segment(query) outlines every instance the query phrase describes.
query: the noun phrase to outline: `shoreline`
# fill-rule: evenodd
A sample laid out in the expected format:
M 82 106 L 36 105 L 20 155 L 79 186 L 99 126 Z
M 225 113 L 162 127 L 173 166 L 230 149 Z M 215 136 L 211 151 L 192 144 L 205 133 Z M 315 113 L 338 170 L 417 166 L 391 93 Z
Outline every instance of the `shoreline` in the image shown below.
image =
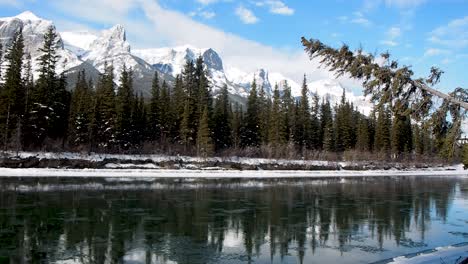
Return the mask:
M 397 171 L 464 170 L 462 165 L 435 164 L 420 162 L 401 162 L 371 161 L 340 161 L 277 159 L 237 157 L 217 157 L 205 158 L 185 156 L 149 155 L 100 154 L 88 154 L 65 152 L 58 153 L 48 152 L 21 152 L 17 154 L 13 152 L 7 152 L 0 156 L 0 168 L 21 169 L 39 169 L 94 170 L 107 170 L 111 169 L 116 171 L 131 170 L 171 171 L 175 170 L 188 171 L 277 171 L 330 172 L 353 171 L 360 172 L 375 171 Z
M 362 171 L 334 170 L 312 171 L 265 170 L 212 170 L 162 169 L 66 169 L 44 168 L 0 168 L 0 178 L 7 178 L 22 177 L 61 178 L 130 178 L 134 179 L 147 178 L 162 179 L 166 178 L 179 179 L 279 179 L 316 179 L 339 178 L 379 177 L 433 176 L 445 176 L 468 177 L 468 171 L 463 170 L 460 165 L 456 167 L 448 167 L 444 169 L 410 170 L 382 170 Z

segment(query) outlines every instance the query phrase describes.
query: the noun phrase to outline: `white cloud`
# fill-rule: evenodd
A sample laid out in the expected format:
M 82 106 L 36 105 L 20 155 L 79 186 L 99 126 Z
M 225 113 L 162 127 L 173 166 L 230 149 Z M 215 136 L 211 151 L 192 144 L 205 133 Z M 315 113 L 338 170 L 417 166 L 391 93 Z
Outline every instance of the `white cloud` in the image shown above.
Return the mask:
M 212 11 L 202 10 L 204 9 L 200 8 L 195 11 L 190 12 L 189 15 L 189 16 L 193 17 L 197 16 L 201 17 L 205 19 L 211 19 L 215 17 L 216 15 L 216 13 Z
M 428 0 L 385 0 L 386 5 L 388 6 L 402 8 L 413 8 L 423 4 Z
M 269 8 L 269 12 L 274 14 L 285 15 L 293 15 L 295 12 L 295 10 L 286 5 L 284 2 L 277 0 L 264 0 L 262 1 L 258 1 L 254 3 L 258 6 L 265 6 Z
M 393 46 L 391 47 L 397 46 L 400 44 L 395 40 L 398 39 L 402 34 L 402 30 L 398 27 L 392 27 L 388 29 L 386 33 L 386 39 L 381 41 L 380 43 L 387 46 Z
M 434 48 L 429 48 L 425 50 L 424 56 L 429 57 L 434 56 L 445 55 L 450 53 L 450 51 L 442 49 Z
M 350 23 L 357 24 L 363 26 L 368 27 L 372 25 L 372 23 L 369 19 L 365 18 L 364 14 L 361 12 L 354 12 L 352 17 L 345 16 L 341 16 L 337 18 L 341 23 Z
M 197 0 L 195 1 L 203 5 L 207 5 L 212 4 L 218 2 L 218 0 Z
M 358 17 L 351 20 L 352 23 L 361 25 L 366 26 L 370 26 L 372 23 L 367 19 L 363 17 Z
M 401 35 L 401 29 L 398 27 L 392 27 L 388 30 L 387 34 L 390 39 L 394 39 L 400 37 Z
M 441 26 L 437 28 L 430 33 L 429 41 L 433 43 L 453 48 L 464 48 L 468 47 L 468 16 L 462 17 L 464 18 L 457 19 L 450 21 L 447 25 Z
M 387 7 L 397 8 L 402 9 L 413 9 L 427 2 L 427 0 L 364 0 L 363 7 L 362 6 L 363 11 L 370 11 L 375 9 L 383 4 Z
M 380 43 L 387 46 L 391 46 L 394 47 L 399 45 L 400 44 L 395 41 L 391 40 L 382 40 Z
M 241 20 L 244 24 L 254 24 L 258 22 L 259 20 L 251 10 L 244 7 L 245 6 L 240 5 L 235 11 L 236 14 Z

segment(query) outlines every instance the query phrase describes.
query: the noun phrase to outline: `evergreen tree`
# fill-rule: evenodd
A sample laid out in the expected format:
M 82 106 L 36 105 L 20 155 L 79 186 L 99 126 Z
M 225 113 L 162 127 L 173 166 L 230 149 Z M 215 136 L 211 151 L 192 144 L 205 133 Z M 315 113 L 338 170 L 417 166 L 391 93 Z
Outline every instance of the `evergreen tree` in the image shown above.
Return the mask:
M 282 127 L 281 104 L 280 92 L 279 91 L 278 86 L 276 83 L 274 90 L 273 96 L 273 100 L 269 122 L 269 143 L 273 145 L 273 147 L 277 147 L 283 143 L 285 143 L 283 141 L 284 135 L 282 135 L 283 130 Z
M 392 123 L 389 111 L 385 106 L 380 106 L 378 109 L 378 116 L 375 131 L 375 135 L 374 150 L 378 152 L 388 152 L 391 147 L 391 127 Z
M 201 118 L 199 122 L 199 125 L 197 137 L 197 150 L 198 156 L 206 157 L 212 154 L 213 152 L 213 147 L 209 125 L 208 112 L 208 108 L 206 105 L 205 108 L 202 113 Z
M 161 127 L 162 125 L 162 115 L 161 102 L 162 104 L 161 95 L 161 90 L 159 80 L 158 72 L 155 72 L 152 84 L 150 104 L 149 121 L 149 137 L 150 141 L 155 142 L 161 139 L 161 135 L 162 131 Z
M 271 107 L 271 100 L 267 96 L 263 85 L 262 84 L 258 97 L 258 101 L 259 121 L 259 125 L 260 141 L 263 145 L 268 143 L 268 125 Z
M 229 110 L 228 88 L 226 84 L 222 89 L 220 94 L 216 101 L 214 112 L 214 116 L 213 137 L 214 142 L 216 151 L 217 151 L 231 147 L 232 143 L 231 136 L 231 120 Z
M 25 87 L 22 76 L 23 65 L 24 47 L 23 35 L 21 30 L 15 33 L 13 40 L 7 52 L 6 57 L 7 66 L 5 74 L 5 81 L 1 90 L 0 91 L 0 125 L 4 148 L 6 149 L 9 141 L 16 142 L 15 146 L 18 150 L 21 139 L 21 125 L 22 127 L 25 108 Z
M 159 105 L 160 111 L 160 131 L 161 133 L 160 140 L 162 144 L 167 142 L 175 122 L 173 112 L 171 111 L 172 99 L 170 94 L 170 90 L 166 82 L 164 80 L 161 88 L 161 92 Z
M 71 97 L 69 129 L 69 144 L 76 147 L 83 147 L 89 145 L 91 129 L 93 102 L 94 95 L 92 89 L 92 83 L 89 83 L 86 79 L 86 74 L 84 70 L 78 73 L 78 77 Z
M 100 76 L 96 91 L 96 97 L 94 106 L 93 125 L 93 134 L 92 138 L 94 142 L 94 146 L 101 150 L 111 150 L 117 141 L 117 135 L 116 102 L 114 84 L 114 75 L 113 71 L 114 69 L 112 65 L 109 66 L 105 65 L 105 72 Z
M 370 151 L 371 139 L 369 131 L 369 123 L 368 119 L 364 116 L 360 116 L 357 131 L 357 138 L 356 149 L 360 151 L 366 152 Z
M 144 99 L 142 95 L 136 95 L 133 101 L 133 105 L 131 113 L 132 113 L 131 118 L 132 122 L 131 123 L 131 127 L 132 129 L 130 133 L 131 137 L 130 138 L 130 142 L 135 150 L 141 150 L 145 139 L 146 133 L 147 114 Z
M 314 94 L 313 98 L 313 102 L 311 118 L 311 129 L 310 136 L 311 146 L 312 148 L 317 150 L 321 148 L 321 130 L 320 117 L 319 119 L 320 113 L 320 99 L 318 95 Z
M 132 108 L 134 108 L 133 76 L 132 70 L 127 70 L 125 66 L 124 66 L 121 73 L 120 82 L 118 89 L 116 100 L 117 127 L 118 140 L 122 149 L 127 150 L 132 147 L 132 134 L 131 132 L 133 124 L 132 113 Z
M 335 140 L 336 136 L 334 124 L 333 120 L 330 120 L 325 123 L 325 126 L 323 134 L 323 150 L 328 151 L 326 152 L 331 152 L 335 151 Z
M 353 105 L 348 102 L 345 95 L 345 91 L 343 88 L 343 93 L 340 105 L 336 109 L 336 116 L 335 120 L 336 126 L 336 141 L 335 143 L 336 151 L 341 151 L 348 150 L 354 148 L 355 144 L 356 136 L 354 128 L 355 128 L 354 123 L 354 112 Z
M 285 82 L 284 87 L 282 98 L 282 102 L 281 106 L 283 129 L 282 133 L 285 137 L 284 141 L 287 142 L 293 142 L 294 138 L 294 133 L 295 105 L 295 101 L 292 96 L 291 93 L 291 89 L 287 82 Z
M 312 141 L 312 124 L 311 111 L 309 103 L 308 94 L 308 88 L 306 78 L 304 74 L 303 83 L 301 93 L 301 97 L 297 109 L 297 114 L 295 130 L 296 131 L 295 135 L 295 139 L 296 143 L 301 149 L 306 148 L 310 148 L 313 146 Z
M 320 136 L 319 134 L 320 147 L 325 150 L 325 145 L 324 147 L 325 142 L 329 142 L 326 144 L 328 145 L 326 150 L 330 151 L 335 148 L 334 147 L 334 142 L 331 146 L 330 143 L 335 141 L 330 137 L 335 133 L 330 133 L 333 132 L 333 114 L 330 102 L 328 98 L 324 98 L 323 102 L 320 107 Z
M 242 130 L 243 118 L 243 111 L 242 106 L 240 106 L 236 101 L 234 108 L 233 115 L 231 124 L 232 130 L 231 136 L 232 138 L 232 143 L 234 148 L 237 149 L 241 146 L 241 136 L 243 129 Z
M 186 96 L 183 85 L 182 76 L 178 74 L 176 77 L 174 89 L 172 97 L 173 97 L 171 107 L 171 111 L 173 118 L 174 123 L 171 126 L 171 137 L 173 140 L 175 142 L 180 140 L 180 135 L 181 125 L 185 108 Z
M 414 124 L 413 127 L 412 132 L 413 130 L 413 144 L 415 153 L 419 155 L 423 155 L 425 147 L 424 146 L 423 133 L 419 125 L 418 124 Z
M 247 103 L 247 109 L 244 126 L 241 135 L 241 143 L 243 147 L 258 147 L 260 144 L 259 107 L 257 89 L 255 78 L 252 83 L 250 92 Z
M 405 152 L 408 153 L 412 151 L 412 147 L 413 143 L 412 134 L 411 121 L 409 116 L 395 115 L 394 118 L 391 135 L 392 150 L 394 154 L 398 156 L 400 154 Z
M 31 97 L 32 103 L 29 124 L 34 132 L 34 141 L 37 146 L 41 146 L 46 138 L 57 139 L 64 139 L 68 125 L 67 125 L 70 95 L 66 88 L 66 81 L 64 75 L 57 77 L 56 72 L 56 65 L 58 58 L 56 51 L 60 44 L 58 36 L 53 27 L 50 27 L 44 36 L 44 42 L 43 47 L 38 50 L 43 54 L 39 58 L 39 77 Z
M 198 128 L 199 117 L 198 112 L 200 92 L 199 91 L 199 83 L 197 79 L 197 74 L 196 69 L 194 64 L 192 60 L 187 60 L 184 69 L 182 76 L 183 87 L 185 92 L 183 112 L 180 127 L 181 142 L 186 148 L 189 146 L 194 144 L 196 139 L 196 135 Z

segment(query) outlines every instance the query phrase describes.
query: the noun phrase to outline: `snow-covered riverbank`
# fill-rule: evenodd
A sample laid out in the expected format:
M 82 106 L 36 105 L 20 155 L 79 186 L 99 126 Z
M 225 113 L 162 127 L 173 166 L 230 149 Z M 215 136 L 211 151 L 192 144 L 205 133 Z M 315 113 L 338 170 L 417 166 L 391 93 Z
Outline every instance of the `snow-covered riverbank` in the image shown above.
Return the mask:
M 0 177 L 104 177 L 149 178 L 263 178 L 267 179 L 278 178 L 301 178 L 360 177 L 409 176 L 457 176 L 468 177 L 468 172 L 463 170 L 461 166 L 450 167 L 434 169 L 408 170 L 385 170 L 363 171 L 348 171 L 344 170 L 336 171 L 299 171 L 251 170 L 247 171 L 227 170 L 212 168 L 214 170 L 194 170 L 180 169 L 176 170 L 170 169 L 62 169 L 40 168 L 0 168 Z
M 69 172 L 77 173 L 106 174 L 108 169 L 123 170 L 117 173 L 127 175 L 135 172 L 154 175 L 156 173 L 172 174 L 176 173 L 168 170 L 182 170 L 178 173 L 187 174 L 186 170 L 203 171 L 259 171 L 263 170 L 274 171 L 321 171 L 321 174 L 327 174 L 338 171 L 371 171 L 380 175 L 380 171 L 394 170 L 399 171 L 431 171 L 462 170 L 460 165 L 448 167 L 443 164 L 434 164 L 411 162 L 395 162 L 391 163 L 383 161 L 347 161 L 299 160 L 273 159 L 237 157 L 218 157 L 206 158 L 183 156 L 149 155 L 84 154 L 79 153 L 23 152 L 17 153 L 7 152 L 0 156 L 0 168 L 19 168 L 65 169 Z M 167 170 L 163 172 L 153 171 L 142 172 L 137 170 L 159 170 Z M 85 172 L 70 169 L 90 169 Z M 100 169 L 94 173 L 92 169 Z M 228 174 L 236 172 L 224 172 Z

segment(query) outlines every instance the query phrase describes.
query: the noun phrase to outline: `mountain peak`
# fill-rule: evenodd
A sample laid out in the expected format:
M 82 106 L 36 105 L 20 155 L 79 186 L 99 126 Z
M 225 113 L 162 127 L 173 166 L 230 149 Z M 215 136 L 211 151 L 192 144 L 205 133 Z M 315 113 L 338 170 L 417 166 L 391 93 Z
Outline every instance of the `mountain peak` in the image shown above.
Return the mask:
M 42 19 L 35 15 L 33 12 L 29 11 L 26 11 L 14 17 L 22 20 L 29 20 L 31 21 L 42 20 Z
M 126 33 L 125 29 L 122 24 L 117 24 L 108 30 L 109 36 L 110 38 L 122 41 L 126 41 Z

